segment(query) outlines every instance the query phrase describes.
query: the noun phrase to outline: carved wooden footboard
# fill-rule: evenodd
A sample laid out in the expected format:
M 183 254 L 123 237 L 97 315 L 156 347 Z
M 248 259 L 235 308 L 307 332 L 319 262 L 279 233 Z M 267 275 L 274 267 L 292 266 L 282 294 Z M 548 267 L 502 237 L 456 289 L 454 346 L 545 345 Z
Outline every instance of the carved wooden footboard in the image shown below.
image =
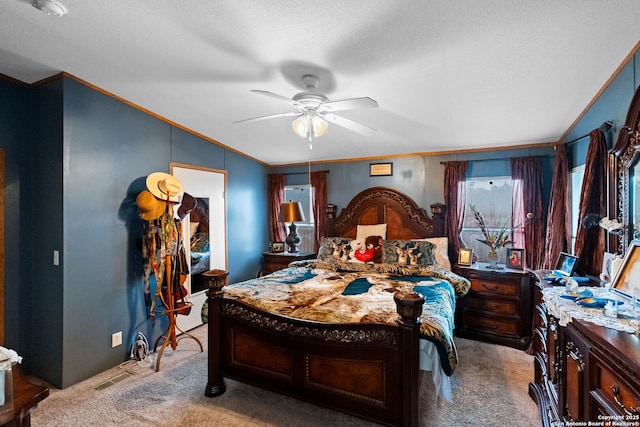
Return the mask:
M 401 319 L 397 326 L 377 324 L 337 325 L 306 321 L 270 314 L 223 296 L 221 281 L 208 280 L 209 324 L 209 355 L 208 380 L 205 395 L 209 397 L 217 396 L 225 392 L 224 377 L 231 378 L 387 425 L 417 426 L 419 382 L 418 353 L 419 340 L 417 319 L 422 310 L 423 298 L 416 294 L 394 296 Z

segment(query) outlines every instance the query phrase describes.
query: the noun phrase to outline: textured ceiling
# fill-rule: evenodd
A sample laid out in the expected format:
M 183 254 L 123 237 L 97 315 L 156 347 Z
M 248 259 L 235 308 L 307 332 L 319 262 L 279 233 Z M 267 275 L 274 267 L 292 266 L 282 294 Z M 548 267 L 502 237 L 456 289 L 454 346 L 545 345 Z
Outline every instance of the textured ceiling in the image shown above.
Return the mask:
M 269 164 L 278 164 L 557 142 L 640 41 L 640 5 L 637 0 L 578 0 L 408 1 L 372 0 L 274 1 L 61 0 L 70 12 L 62 18 L 47 16 L 23 0 L 0 1 L 0 73 L 29 84 L 64 71 L 180 125 Z M 375 135 L 361 135 L 334 125 L 309 148 L 306 140 L 291 132 L 291 117 L 234 124 L 237 120 L 294 110 L 282 100 L 249 92 L 254 88 L 290 97 L 303 90 L 301 76 L 310 73 L 320 75 L 320 91 L 333 100 L 366 96 L 376 99 L 380 108 L 344 111 L 342 115 L 378 129 Z

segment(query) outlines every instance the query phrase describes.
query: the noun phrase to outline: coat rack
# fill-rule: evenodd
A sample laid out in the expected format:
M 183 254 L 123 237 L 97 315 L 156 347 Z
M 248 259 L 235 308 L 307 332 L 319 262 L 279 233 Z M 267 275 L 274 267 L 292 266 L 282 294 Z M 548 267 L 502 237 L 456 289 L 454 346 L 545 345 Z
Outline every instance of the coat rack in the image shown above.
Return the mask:
M 140 210 L 141 219 L 146 220 L 143 245 L 145 304 L 148 310 L 148 316 L 153 322 L 157 313 L 166 315 L 168 319 L 168 328 L 155 342 L 153 349 L 154 353 L 162 340 L 162 343 L 157 353 L 155 364 L 156 373 L 160 368 L 160 363 L 164 350 L 170 345 L 174 351 L 182 338 L 191 338 L 197 342 L 202 353 L 203 351 L 202 343 L 195 337 L 179 328 L 176 321 L 177 316 L 191 310 L 192 304 L 184 299 L 186 292 L 181 292 L 183 288 L 182 274 L 188 275 L 187 264 L 182 237 L 182 225 L 181 218 L 174 218 L 174 205 L 178 203 L 180 195 L 184 193 L 181 182 L 171 175 L 161 172 L 155 172 L 147 177 L 146 184 L 147 188 L 138 195 L 136 202 Z M 156 282 L 155 297 L 151 299 L 150 284 L 150 277 L 154 273 Z M 182 333 L 178 339 L 176 330 Z M 182 298 L 175 298 L 178 294 Z
M 153 351 L 156 352 L 157 345 L 162 341 L 160 348 L 157 353 L 155 364 L 155 369 L 157 373 L 160 369 L 160 364 L 163 353 L 167 346 L 171 346 L 172 350 L 176 350 L 179 341 L 184 338 L 190 338 L 196 341 L 202 353 L 203 347 L 201 342 L 194 336 L 184 331 L 177 326 L 176 317 L 187 307 L 191 308 L 191 303 L 187 302 L 185 306 L 178 307 L 175 296 L 178 289 L 174 289 L 176 283 L 175 276 L 181 273 L 177 268 L 171 268 L 179 265 L 180 254 L 182 242 L 181 233 L 182 222 L 178 219 L 173 220 L 173 211 L 171 203 L 167 203 L 167 207 L 160 222 L 162 226 L 161 234 L 162 249 L 164 252 L 164 279 L 162 284 L 157 284 L 157 289 L 156 293 L 161 301 L 164 308 L 156 311 L 157 313 L 166 315 L 169 321 L 167 329 L 155 342 Z M 176 331 L 180 331 L 181 335 L 178 339 Z M 179 280 L 177 286 L 181 286 Z

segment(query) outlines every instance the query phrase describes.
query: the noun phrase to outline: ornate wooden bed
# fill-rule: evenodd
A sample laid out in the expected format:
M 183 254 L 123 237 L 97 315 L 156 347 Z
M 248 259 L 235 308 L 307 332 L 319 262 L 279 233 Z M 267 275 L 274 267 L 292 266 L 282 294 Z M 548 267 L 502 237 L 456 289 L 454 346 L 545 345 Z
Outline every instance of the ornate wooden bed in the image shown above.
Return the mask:
M 209 345 L 208 378 L 205 395 L 209 397 L 217 396 L 225 392 L 224 376 L 387 425 L 416 426 L 419 420 L 419 330 L 417 319 L 422 311 L 423 298 L 415 293 L 394 296 L 400 320 L 396 326 L 385 324 L 333 324 L 300 320 L 259 310 L 224 296 L 222 289 L 224 281 L 208 279 L 209 312 L 208 335 Z M 395 190 L 381 187 L 374 187 L 358 193 L 336 218 L 335 207 L 328 206 L 328 236 L 355 237 L 357 224 L 388 224 L 387 239 L 411 239 L 442 236 L 444 206 L 440 204 L 432 205 L 433 219 L 410 198 Z

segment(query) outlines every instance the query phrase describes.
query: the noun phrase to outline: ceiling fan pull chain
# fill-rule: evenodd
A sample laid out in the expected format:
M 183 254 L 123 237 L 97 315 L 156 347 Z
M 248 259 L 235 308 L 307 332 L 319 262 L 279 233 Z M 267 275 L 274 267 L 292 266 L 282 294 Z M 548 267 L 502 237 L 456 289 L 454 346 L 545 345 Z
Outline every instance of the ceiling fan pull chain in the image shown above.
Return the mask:
M 308 132 L 309 148 L 311 151 L 312 149 L 312 134 L 313 136 L 311 129 Z

